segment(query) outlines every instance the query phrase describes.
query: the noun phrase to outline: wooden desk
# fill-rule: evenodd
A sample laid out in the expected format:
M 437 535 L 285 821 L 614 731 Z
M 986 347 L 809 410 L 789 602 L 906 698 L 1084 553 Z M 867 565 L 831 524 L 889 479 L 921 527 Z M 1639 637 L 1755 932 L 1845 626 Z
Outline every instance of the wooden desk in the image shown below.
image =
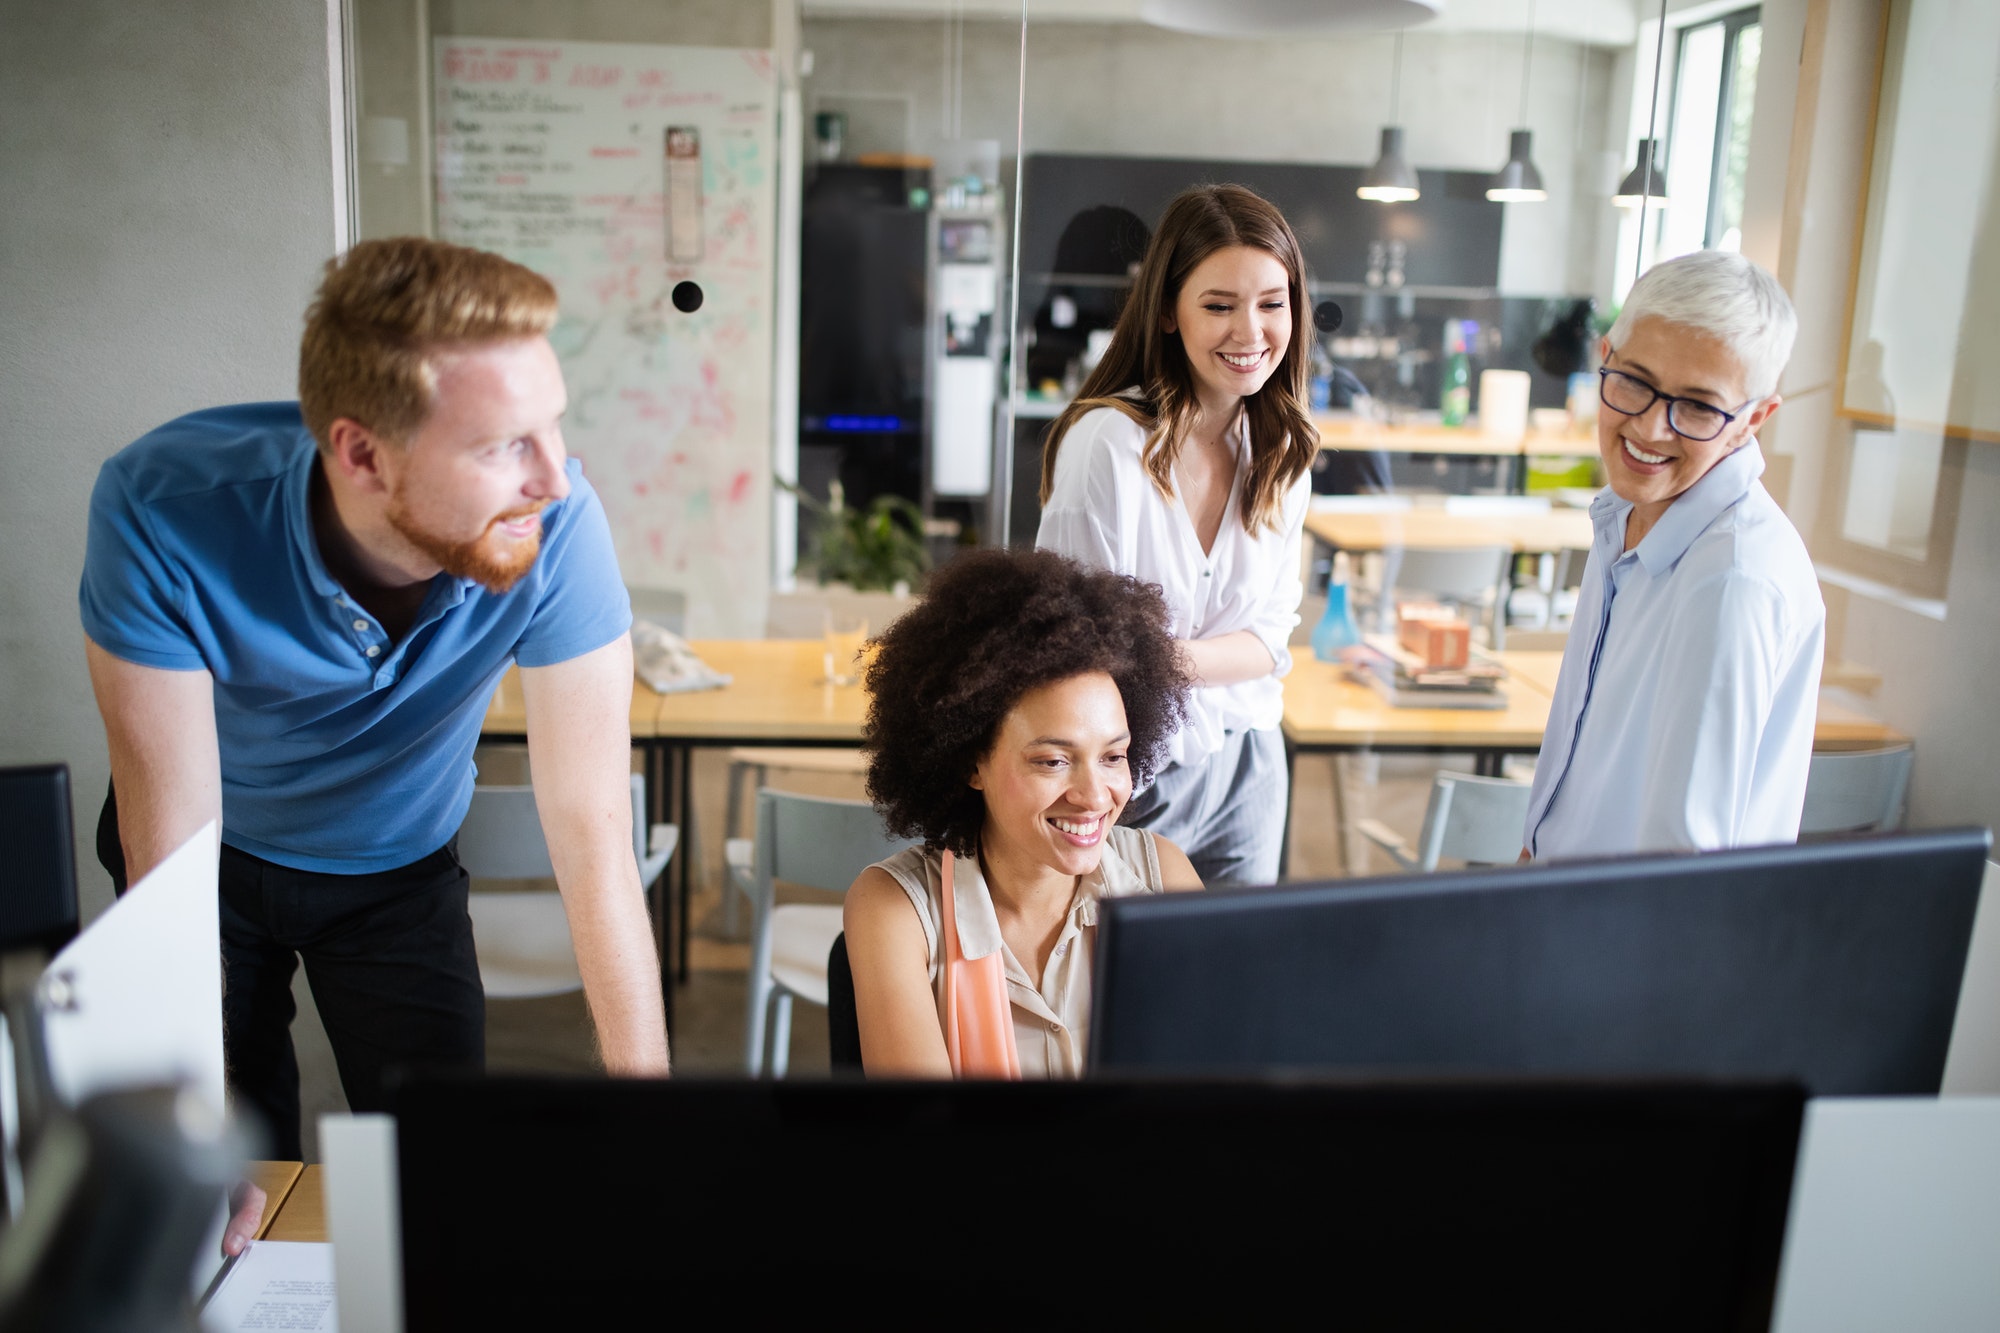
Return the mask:
M 246 1176 L 249 1182 L 264 1191 L 266 1198 L 264 1213 L 254 1238 L 265 1239 L 274 1221 L 304 1169 L 303 1163 L 288 1161 L 253 1161 L 247 1165 Z
M 1508 667 L 1507 708 L 1491 710 L 1396 708 L 1370 687 L 1350 679 L 1339 666 L 1314 659 L 1307 651 L 1295 654 L 1293 671 L 1284 679 L 1283 729 L 1290 772 L 1299 753 L 1337 753 L 1360 750 L 1473 754 L 1475 774 L 1498 777 L 1505 755 L 1539 753 L 1563 656 L 1558 651 L 1505 651 L 1495 655 Z M 1824 697 L 1819 702 L 1814 737 L 1815 752 L 1870 749 L 1900 743 L 1906 739 L 1883 723 Z M 1337 765 L 1333 777 L 1336 826 L 1344 853 L 1347 822 L 1343 785 Z M 1289 794 L 1285 837 L 1288 851 L 1290 822 Z
M 526 710 L 518 667 L 510 667 L 499 682 L 482 724 L 482 740 L 526 739 Z M 656 717 L 663 697 L 635 677 L 630 715 L 630 731 L 636 742 L 652 738 Z
M 1435 423 L 1388 424 L 1341 417 L 1322 416 L 1315 419 L 1323 449 L 1510 457 L 1525 456 L 1598 456 L 1599 449 L 1596 437 L 1532 431 L 1521 437 L 1509 438 L 1485 435 L 1477 426 L 1448 427 Z
M 1543 513 L 1497 514 L 1452 513 L 1440 508 L 1414 507 L 1403 511 L 1370 512 L 1310 511 L 1305 520 L 1306 533 L 1329 548 L 1357 553 L 1379 552 L 1396 548 L 1451 549 L 1504 548 L 1519 554 L 1537 554 L 1589 549 L 1592 539 L 1592 525 L 1587 511 L 1556 509 Z
M 266 1226 L 260 1238 L 281 1241 L 325 1241 L 329 1238 L 326 1222 L 323 1167 L 315 1164 L 305 1166 L 282 1204 Z

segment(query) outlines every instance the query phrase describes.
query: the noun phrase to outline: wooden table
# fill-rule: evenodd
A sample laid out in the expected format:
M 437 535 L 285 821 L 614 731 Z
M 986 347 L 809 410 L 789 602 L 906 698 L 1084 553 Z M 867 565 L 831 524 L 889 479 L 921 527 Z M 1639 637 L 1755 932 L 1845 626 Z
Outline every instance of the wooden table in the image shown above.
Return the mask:
M 1386 424 L 1349 417 L 1320 416 L 1315 418 L 1322 448 L 1393 452 L 1511 457 L 1526 456 L 1597 456 L 1600 451 L 1596 436 L 1532 431 L 1518 437 L 1487 436 L 1476 426 L 1448 427 L 1435 423 Z
M 1319 544 L 1357 554 L 1404 548 L 1464 550 L 1497 547 L 1519 554 L 1542 554 L 1590 548 L 1594 531 L 1587 510 L 1555 509 L 1539 513 L 1453 513 L 1441 508 L 1415 507 L 1406 510 L 1373 512 L 1309 511 L 1304 530 Z
M 266 1198 L 264 1212 L 254 1239 L 265 1239 L 280 1210 L 299 1179 L 304 1167 L 303 1163 L 292 1161 L 253 1161 L 247 1165 L 246 1176 L 249 1182 L 264 1191 Z
M 1295 772 L 1297 754 L 1374 750 L 1408 753 L 1472 753 L 1476 775 L 1499 776 L 1506 755 L 1539 753 L 1563 657 L 1557 651 L 1505 651 L 1495 654 L 1508 669 L 1506 708 L 1490 710 L 1401 708 L 1389 703 L 1371 687 L 1348 678 L 1341 666 L 1317 660 L 1305 649 L 1295 653 L 1293 670 L 1284 680 L 1283 728 L 1289 773 Z M 1906 740 L 1886 724 L 1821 696 L 1813 739 L 1816 752 L 1879 748 Z M 1333 777 L 1336 825 L 1343 848 L 1347 823 L 1343 785 L 1337 765 Z M 1290 818 L 1289 793 L 1285 843 L 1288 863 Z
M 267 1207 L 268 1222 L 259 1238 L 280 1241 L 326 1241 L 329 1237 L 326 1221 L 323 1166 L 314 1164 L 305 1166 L 287 1195 L 274 1211 Z

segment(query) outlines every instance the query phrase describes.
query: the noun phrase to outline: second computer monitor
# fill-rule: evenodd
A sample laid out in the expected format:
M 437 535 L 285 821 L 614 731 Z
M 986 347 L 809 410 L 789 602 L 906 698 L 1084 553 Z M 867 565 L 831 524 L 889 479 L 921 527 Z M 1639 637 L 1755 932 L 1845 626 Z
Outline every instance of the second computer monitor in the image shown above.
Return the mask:
M 1935 1094 L 1942 1075 L 1990 838 L 1984 829 L 1894 835 L 1846 842 L 1134 899 L 1107 900 L 1099 929 L 1090 1053 L 1093 1069 L 1110 1072 L 1305 1069 L 1801 1079 L 1814 1094 Z

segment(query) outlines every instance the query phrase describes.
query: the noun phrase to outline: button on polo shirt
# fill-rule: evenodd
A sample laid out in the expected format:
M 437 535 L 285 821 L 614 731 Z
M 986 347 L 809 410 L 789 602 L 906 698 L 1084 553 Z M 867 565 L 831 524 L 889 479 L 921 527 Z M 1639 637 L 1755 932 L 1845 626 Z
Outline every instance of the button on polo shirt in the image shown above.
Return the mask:
M 444 574 L 433 579 L 410 630 L 395 643 L 327 572 L 313 534 L 309 499 L 318 451 L 293 402 L 215 408 L 170 422 L 125 448 L 104 466 L 93 493 L 80 605 L 85 633 L 107 653 L 142 666 L 211 672 L 220 752 L 225 843 L 282 865 L 331 873 L 367 873 L 409 864 L 445 844 L 463 820 L 473 783 L 472 751 L 494 686 L 511 661 L 531 668 L 568 660 L 610 643 L 629 628 L 630 614 L 602 505 L 571 459 L 569 496 L 543 511 L 542 551 L 528 573 L 504 595 Z

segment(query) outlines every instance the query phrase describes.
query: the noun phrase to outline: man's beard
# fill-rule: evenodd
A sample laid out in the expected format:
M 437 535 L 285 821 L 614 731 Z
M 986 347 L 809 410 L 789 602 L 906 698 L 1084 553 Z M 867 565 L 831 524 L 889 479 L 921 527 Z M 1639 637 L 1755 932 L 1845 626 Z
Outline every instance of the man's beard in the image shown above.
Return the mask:
M 451 541 L 418 525 L 399 495 L 385 514 L 391 527 L 451 576 L 473 580 L 497 595 L 509 591 L 532 566 L 540 550 L 540 530 L 526 540 L 511 540 L 498 531 L 499 524 L 542 511 L 547 501 L 507 512 L 493 519 L 479 537 L 464 541 Z

